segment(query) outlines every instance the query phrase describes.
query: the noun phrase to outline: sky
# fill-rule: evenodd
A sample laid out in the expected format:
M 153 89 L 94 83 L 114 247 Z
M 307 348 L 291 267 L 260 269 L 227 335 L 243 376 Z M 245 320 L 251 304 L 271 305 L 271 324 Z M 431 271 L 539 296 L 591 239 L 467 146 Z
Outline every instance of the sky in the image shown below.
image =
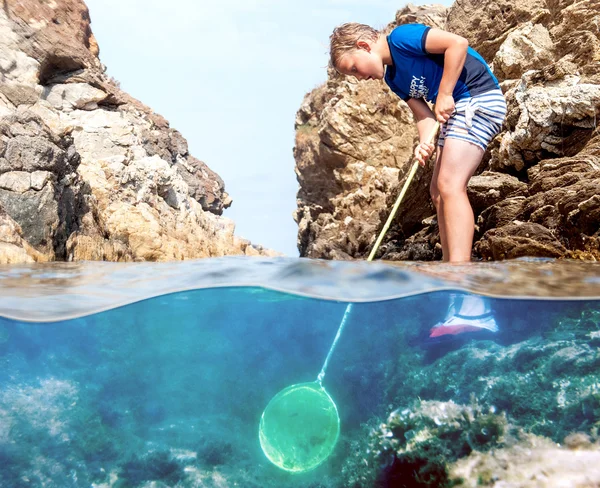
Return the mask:
M 394 20 L 396 12 L 406 3 L 387 0 L 170 0 L 86 0 L 92 22 L 92 29 L 100 47 L 100 59 L 107 68 L 107 74 L 120 82 L 121 88 L 166 118 L 188 141 L 190 154 L 203 161 L 224 180 L 226 189 L 234 204 L 222 214 L 236 223 L 236 235 L 289 256 L 297 256 L 297 224 L 293 221 L 298 184 L 294 170 L 294 120 L 305 94 L 326 81 L 329 35 L 335 26 L 350 21 L 365 23 L 379 29 Z M 452 2 L 445 0 L 437 3 L 449 6 Z M 411 2 L 418 5 L 432 2 Z

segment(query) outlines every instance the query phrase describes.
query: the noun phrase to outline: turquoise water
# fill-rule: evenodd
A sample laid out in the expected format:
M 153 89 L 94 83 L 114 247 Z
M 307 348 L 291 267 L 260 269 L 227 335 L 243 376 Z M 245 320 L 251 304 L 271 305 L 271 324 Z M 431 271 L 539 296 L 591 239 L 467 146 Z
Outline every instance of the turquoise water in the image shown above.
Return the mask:
M 0 450 L 0 487 L 163 487 L 267 487 L 452 486 L 452 465 L 477 453 L 493 452 L 529 441 L 531 436 L 563 445 L 568 436 L 578 432 L 595 447 L 600 419 L 600 301 L 589 296 L 546 298 L 487 297 L 500 331 L 463 333 L 437 340 L 430 337 L 430 328 L 444 319 L 457 282 L 394 267 L 269 261 L 267 267 L 277 267 L 275 278 L 256 273 L 256 262 L 236 260 L 232 277 L 216 261 L 194 278 L 205 287 L 172 292 L 164 290 L 190 287 L 190 270 L 199 264 L 110 267 L 97 279 L 98 266 L 5 268 L 1 277 L 5 292 L 0 300 Z M 259 418 L 271 398 L 288 385 L 316 380 L 350 301 L 334 297 L 354 294 L 352 309 L 332 355 L 323 382 L 339 410 L 341 433 L 333 454 L 315 470 L 293 475 L 277 468 L 263 455 L 258 438 Z M 255 285 L 225 286 L 224 282 L 261 281 L 288 286 L 293 275 L 293 293 Z M 547 261 L 533 263 L 548 276 Z M 477 484 L 485 485 L 487 479 L 479 472 Z M 118 300 L 131 302 L 110 308 Z

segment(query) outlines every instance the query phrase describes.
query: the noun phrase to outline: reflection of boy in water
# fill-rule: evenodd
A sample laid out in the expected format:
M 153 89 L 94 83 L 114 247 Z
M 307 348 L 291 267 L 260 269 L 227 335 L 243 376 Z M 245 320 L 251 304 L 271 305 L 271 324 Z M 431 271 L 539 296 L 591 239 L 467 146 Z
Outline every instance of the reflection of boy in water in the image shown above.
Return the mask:
M 485 331 L 497 332 L 498 328 L 490 306 L 489 300 L 477 295 L 463 294 L 452 294 L 450 300 L 450 306 L 448 312 L 444 321 L 431 329 L 430 336 L 431 338 L 449 335 L 456 335 L 464 332 Z

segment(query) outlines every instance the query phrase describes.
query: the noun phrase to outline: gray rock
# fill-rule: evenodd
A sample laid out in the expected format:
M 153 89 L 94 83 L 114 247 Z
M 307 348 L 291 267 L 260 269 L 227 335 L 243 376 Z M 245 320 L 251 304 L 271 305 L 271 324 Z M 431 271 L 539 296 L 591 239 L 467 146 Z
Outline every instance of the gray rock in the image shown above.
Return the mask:
M 11 218 L 20 225 L 25 239 L 37 250 L 44 254 L 54 257 L 54 241 L 60 222 L 54 188 L 47 188 L 39 192 L 29 191 L 22 194 L 0 189 L 0 203 Z
M 52 173 L 45 171 L 34 171 L 31 175 L 31 188 L 38 191 L 43 189 L 45 185 L 52 177 Z
M 40 136 L 33 137 L 20 135 L 8 141 L 5 156 L 13 171 L 29 171 L 42 170 L 60 173 L 64 172 L 65 168 L 65 153 L 59 148 L 45 138 Z
M 209 211 L 218 215 L 221 215 L 224 209 L 231 206 L 232 200 L 226 192 L 223 180 L 215 173 L 203 162 L 189 155 L 187 158 L 178 158 L 178 162 L 175 166 L 184 181 L 188 184 L 190 196 L 202 205 L 203 210 Z
M 31 188 L 31 174 L 27 172 L 21 171 L 10 171 L 0 175 L 0 188 L 3 189 L 8 190 L 12 192 L 23 193 Z

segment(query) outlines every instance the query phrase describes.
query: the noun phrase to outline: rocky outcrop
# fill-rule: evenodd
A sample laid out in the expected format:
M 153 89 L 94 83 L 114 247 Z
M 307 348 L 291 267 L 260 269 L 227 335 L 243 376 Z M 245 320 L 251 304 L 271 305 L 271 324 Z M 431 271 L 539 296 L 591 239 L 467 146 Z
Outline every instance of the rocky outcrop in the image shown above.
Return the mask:
M 393 25 L 409 22 L 418 22 L 441 27 L 466 37 L 491 65 L 503 88 L 509 108 L 503 131 L 492 142 L 475 177 L 469 183 L 468 193 L 476 215 L 474 258 L 500 259 L 528 256 L 570 257 L 595 259 L 600 257 L 600 209 L 598 197 L 600 158 L 600 64 L 599 1 L 501 2 L 462 0 L 446 11 L 439 7 L 438 16 L 432 15 L 433 7 L 407 7 L 399 12 Z M 359 128 L 355 120 L 358 114 L 374 109 L 367 104 L 359 105 L 355 94 L 370 90 L 372 100 L 381 99 L 388 89 L 380 83 L 339 80 L 331 72 L 327 84 L 308 94 L 299 113 L 301 129 L 306 119 L 312 128 L 310 143 L 298 133 L 296 145 L 297 168 L 301 189 L 298 195 L 299 248 L 302 255 L 317 257 L 366 257 L 393 203 L 409 163 L 411 143 L 394 147 L 397 165 L 393 168 L 398 179 L 387 183 L 378 199 L 364 199 L 361 207 L 364 218 L 359 222 L 349 221 L 345 208 L 357 199 L 340 184 L 337 174 L 348 173 L 350 165 L 337 159 L 336 173 L 326 174 L 323 170 L 344 147 L 369 146 L 370 154 L 378 154 L 382 145 L 376 139 L 397 127 L 396 134 L 416 134 L 405 104 L 392 100 L 394 122 L 378 110 Z M 382 247 L 379 255 L 387 259 L 440 259 L 441 253 L 435 215 L 427 196 L 431 168 L 418 172 Z M 327 134 L 327 113 L 341 113 L 338 126 L 348 125 L 344 144 L 332 146 Z M 365 165 L 364 173 L 370 172 L 374 181 L 380 180 L 385 173 L 361 154 L 354 154 L 353 166 Z M 315 202 L 306 188 L 313 185 L 316 178 L 326 201 Z M 354 112 L 340 112 L 340 106 L 354 106 Z M 354 92 L 344 91 L 344 86 L 353 86 Z
M 15 231 L 0 235 L 0 245 L 20 248 L 24 260 L 103 260 L 126 261 L 186 259 L 233 254 L 273 254 L 234 235 L 234 223 L 221 214 L 232 203 L 221 179 L 203 162 L 189 154 L 186 139 L 163 118 L 124 92 L 107 76 L 99 58 L 99 49 L 91 30 L 88 9 L 81 0 L 59 0 L 41 3 L 32 0 L 16 1 L 8 0 L 0 11 L 0 206 L 7 215 L 1 219 Z M 15 261 L 15 254 L 0 259 Z

